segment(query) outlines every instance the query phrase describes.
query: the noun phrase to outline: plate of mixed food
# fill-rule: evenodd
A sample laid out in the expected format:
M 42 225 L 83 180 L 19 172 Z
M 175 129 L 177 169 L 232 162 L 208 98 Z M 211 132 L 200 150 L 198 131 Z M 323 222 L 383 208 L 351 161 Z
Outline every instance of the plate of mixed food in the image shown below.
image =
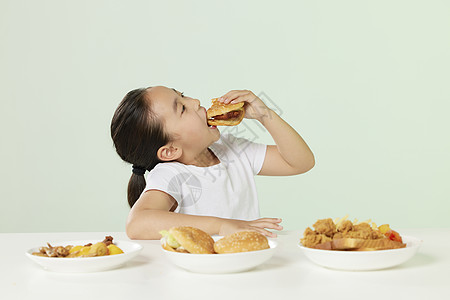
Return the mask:
M 314 229 L 307 227 L 301 239 L 299 246 L 307 258 L 315 264 L 328 268 L 355 271 L 375 270 L 393 267 L 401 264 L 412 258 L 417 252 L 422 242 L 420 239 L 409 236 L 402 236 L 397 232 L 391 229 L 389 225 L 385 224 L 378 226 L 370 220 L 361 222 L 348 220 L 346 215 L 346 217 L 334 220 L 330 218 L 318 220 L 313 226 Z
M 121 241 L 113 242 L 112 236 L 106 236 L 103 241 L 86 240 L 68 241 L 60 242 L 51 244 L 49 243 L 45 246 L 31 248 L 25 254 L 30 259 L 47 270 L 58 272 L 78 273 L 81 272 L 94 272 L 103 271 L 119 267 L 139 254 L 143 247 L 139 244 L 127 241 Z
M 161 231 L 162 238 L 161 239 L 162 250 L 170 261 L 175 265 L 181 268 L 192 272 L 201 273 L 228 273 L 239 272 L 251 269 L 264 263 L 270 259 L 273 255 L 277 246 L 276 242 L 268 239 L 263 235 L 257 232 L 251 231 L 242 231 L 231 234 L 224 237 L 220 236 L 211 236 L 197 228 L 184 226 L 170 228 L 168 231 Z

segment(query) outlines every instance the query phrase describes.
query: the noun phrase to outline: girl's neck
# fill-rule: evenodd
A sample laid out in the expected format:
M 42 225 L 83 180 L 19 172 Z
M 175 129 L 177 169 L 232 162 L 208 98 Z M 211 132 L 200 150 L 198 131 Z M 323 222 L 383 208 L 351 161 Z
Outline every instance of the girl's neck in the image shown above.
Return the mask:
M 194 159 L 191 164 L 190 162 L 189 164 L 194 165 L 200 167 L 207 167 L 215 165 L 220 163 L 220 162 L 219 158 L 215 155 L 213 151 L 208 148 L 204 150 L 204 151 L 194 158 Z

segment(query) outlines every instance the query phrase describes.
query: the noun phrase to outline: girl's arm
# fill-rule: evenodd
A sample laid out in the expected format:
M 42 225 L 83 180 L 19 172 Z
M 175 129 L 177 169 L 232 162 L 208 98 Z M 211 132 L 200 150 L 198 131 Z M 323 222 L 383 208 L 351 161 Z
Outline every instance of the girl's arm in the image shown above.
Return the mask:
M 209 234 L 227 235 L 242 230 L 252 230 L 257 231 L 269 237 L 276 237 L 276 234 L 265 229 L 269 229 L 282 230 L 282 226 L 279 225 L 282 219 L 270 218 L 264 218 L 251 221 L 246 221 L 220 218 L 216 217 L 190 215 L 171 212 L 169 211 L 176 202 L 171 196 L 161 191 L 155 190 L 151 190 L 144 193 L 133 206 L 128 217 L 126 228 L 127 235 L 132 239 L 157 239 L 162 238 L 158 231 L 167 230 L 175 226 L 190 226 L 198 228 Z
M 271 135 L 276 145 L 271 145 L 267 146 L 267 151 L 263 165 L 258 175 L 270 175 L 275 176 L 300 174 L 306 172 L 312 168 L 315 164 L 314 155 L 306 143 L 298 133 L 286 122 L 277 114 L 266 106 L 261 99 L 248 90 L 233 90 L 222 96 L 219 100 L 227 104 L 232 103 L 245 102 L 245 117 L 251 119 L 256 119 L 266 128 Z

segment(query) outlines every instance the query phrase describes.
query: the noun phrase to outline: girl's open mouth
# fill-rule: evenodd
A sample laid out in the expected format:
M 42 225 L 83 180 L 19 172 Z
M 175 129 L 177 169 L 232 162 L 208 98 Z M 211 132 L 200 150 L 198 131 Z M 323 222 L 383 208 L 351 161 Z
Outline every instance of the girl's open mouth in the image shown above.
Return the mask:
M 203 108 L 205 112 L 205 117 L 207 126 L 211 129 L 214 129 L 218 127 L 214 125 L 209 125 L 208 122 L 206 111 L 206 110 L 203 106 Z

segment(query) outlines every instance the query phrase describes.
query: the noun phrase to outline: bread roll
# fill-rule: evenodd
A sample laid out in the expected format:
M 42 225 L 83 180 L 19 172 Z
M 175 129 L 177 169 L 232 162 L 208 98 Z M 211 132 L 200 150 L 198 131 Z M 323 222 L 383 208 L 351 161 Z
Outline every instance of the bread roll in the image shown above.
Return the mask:
M 214 248 L 215 252 L 220 254 L 227 253 L 232 253 L 253 251 L 266 249 L 270 248 L 269 246 L 268 239 L 263 235 L 257 232 L 253 231 L 240 231 L 227 236 L 219 240 L 214 243 Z
M 169 232 L 186 251 L 190 253 L 197 254 L 210 254 L 214 253 L 214 241 L 210 235 L 201 230 L 197 228 L 186 226 L 182 226 L 178 227 L 174 227 L 169 230 Z M 175 252 L 184 252 L 178 250 Z M 163 248 L 165 248 L 163 244 Z

